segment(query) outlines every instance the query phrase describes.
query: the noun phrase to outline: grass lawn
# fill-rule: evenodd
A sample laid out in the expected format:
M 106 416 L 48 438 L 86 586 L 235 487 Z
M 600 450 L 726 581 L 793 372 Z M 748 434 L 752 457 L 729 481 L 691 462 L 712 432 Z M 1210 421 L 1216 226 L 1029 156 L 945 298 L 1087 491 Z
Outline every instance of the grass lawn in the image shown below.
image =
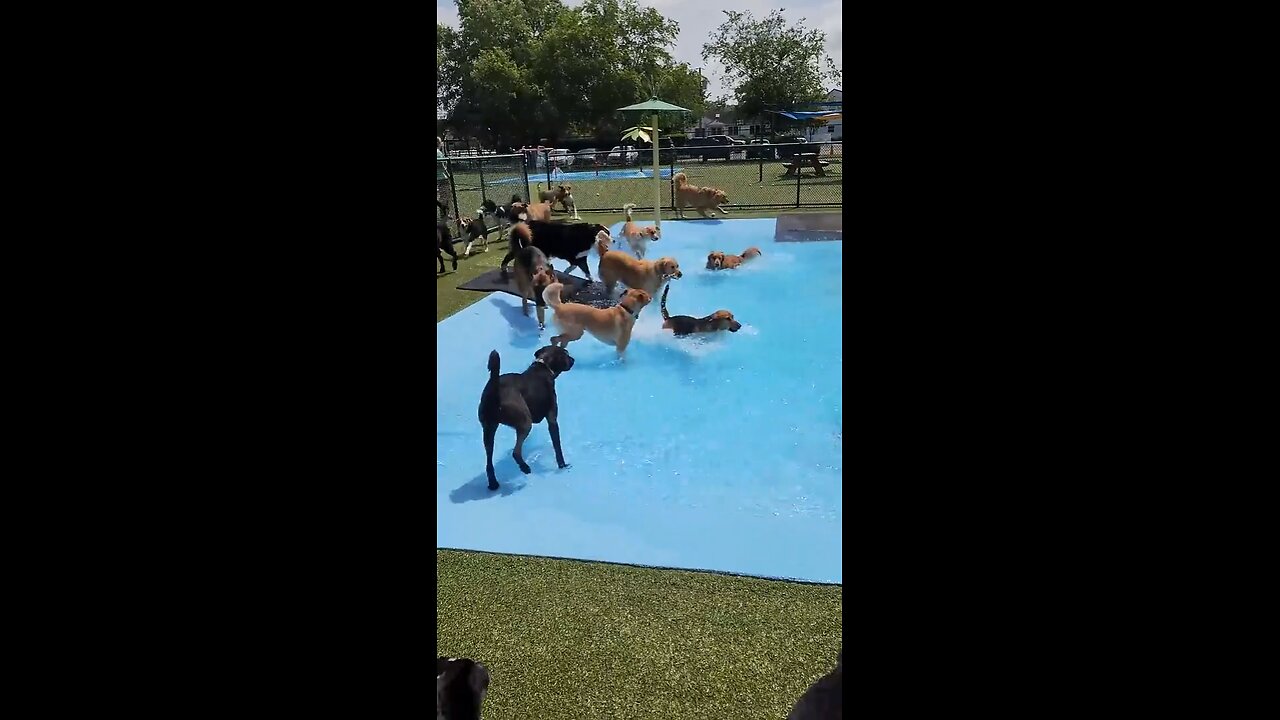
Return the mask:
M 589 720 L 611 718 L 678 720 L 782 718 L 812 681 L 831 670 L 842 643 L 842 588 L 682 571 L 485 553 L 437 550 L 437 639 L 439 655 L 471 657 L 487 665 L 493 678 L 484 709 L 485 720 Z M 459 260 L 459 269 L 437 277 L 437 322 L 489 294 L 457 290 L 455 286 L 499 264 L 507 249 L 505 240 L 491 241 L 489 252 Z M 623 219 L 621 213 L 581 213 L 583 221 L 610 225 Z M 730 218 L 772 217 L 779 211 L 730 211 Z M 652 214 L 638 213 L 637 220 L 651 222 Z M 477 458 L 482 451 L 476 424 Z
M 485 720 L 619 718 L 665 720 L 782 718 L 812 682 L 831 669 L 841 646 L 842 588 L 688 572 L 517 556 L 437 550 L 437 642 L 440 655 L 472 657 L 488 666 L 493 678 L 484 709 Z
M 676 163 L 676 170 L 685 172 L 691 184 L 716 187 L 725 191 L 729 198 L 731 214 L 735 205 L 795 205 L 797 197 L 797 177 L 785 177 L 781 160 L 728 162 L 713 160 L 703 163 L 697 160 L 681 160 Z M 505 206 L 513 192 L 525 196 L 524 175 L 517 159 L 499 159 L 486 166 L 483 178 L 473 163 L 454 167 L 454 181 L 460 207 L 466 212 L 473 212 L 485 197 Z M 631 201 L 642 207 L 653 203 L 652 179 L 582 178 L 568 178 L 580 212 L 616 210 Z M 812 170 L 803 170 L 799 179 L 800 202 L 810 205 L 819 203 L 838 204 L 842 202 L 842 156 L 824 156 L 820 159 L 830 163 L 825 169 L 825 177 L 817 177 Z M 536 194 L 539 182 L 544 190 L 551 188 L 545 172 L 530 169 L 528 191 Z M 664 178 L 662 203 L 669 206 L 672 201 L 669 181 Z M 568 169 L 570 173 L 585 172 L 592 168 L 575 166 Z M 601 170 L 636 169 L 610 167 Z

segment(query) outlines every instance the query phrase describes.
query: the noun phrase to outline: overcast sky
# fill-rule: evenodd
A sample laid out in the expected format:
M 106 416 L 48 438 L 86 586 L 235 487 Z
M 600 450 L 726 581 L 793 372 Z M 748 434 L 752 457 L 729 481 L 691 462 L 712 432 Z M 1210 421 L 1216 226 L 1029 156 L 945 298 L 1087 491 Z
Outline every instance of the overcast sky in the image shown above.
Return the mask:
M 784 18 L 793 25 L 799 18 L 805 18 L 807 27 L 824 30 L 827 40 L 826 52 L 834 61 L 838 69 L 842 70 L 842 6 L 840 0 L 802 0 L 765 2 L 760 0 L 638 0 L 638 4 L 655 8 L 666 17 L 680 23 L 680 32 L 671 53 L 677 61 L 687 62 L 694 67 L 702 67 L 710 83 L 708 92 L 713 99 L 725 91 L 718 73 L 708 69 L 701 57 L 702 44 L 707 41 L 710 33 L 724 21 L 723 10 L 730 9 L 740 11 L 749 10 L 757 18 L 764 18 L 772 8 L 785 8 Z M 457 10 L 453 0 L 437 0 L 437 22 L 458 27 Z M 582 0 L 562 0 L 569 6 L 579 5 Z

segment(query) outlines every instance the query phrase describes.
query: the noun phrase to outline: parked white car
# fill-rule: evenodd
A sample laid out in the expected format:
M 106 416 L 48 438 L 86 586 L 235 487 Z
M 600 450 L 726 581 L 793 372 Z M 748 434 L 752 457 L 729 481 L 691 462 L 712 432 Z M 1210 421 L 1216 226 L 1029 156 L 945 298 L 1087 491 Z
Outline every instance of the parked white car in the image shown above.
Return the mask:
M 614 146 L 606 157 L 606 162 L 612 164 L 634 164 L 638 162 L 639 154 L 634 148 L 634 146 Z
M 567 149 L 553 149 L 548 153 L 548 157 L 552 164 L 564 168 L 572 166 L 575 160 L 575 155 Z

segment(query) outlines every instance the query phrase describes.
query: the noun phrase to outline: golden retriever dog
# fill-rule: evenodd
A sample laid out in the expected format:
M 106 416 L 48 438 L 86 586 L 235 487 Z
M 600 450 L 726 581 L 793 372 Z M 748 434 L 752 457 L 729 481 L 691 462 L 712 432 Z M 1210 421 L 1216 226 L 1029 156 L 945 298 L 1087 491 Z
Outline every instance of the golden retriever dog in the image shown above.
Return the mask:
M 598 238 L 597 247 L 600 258 L 598 270 L 600 279 L 604 283 L 607 294 L 611 295 L 616 284 L 620 281 L 629 288 L 642 290 L 655 297 L 667 280 L 683 278 L 677 260 L 671 257 L 664 257 L 654 261 L 638 260 L 620 251 L 608 249 L 607 245 Z
M 743 251 L 742 255 L 727 255 L 720 251 L 712 251 L 708 256 L 706 268 L 710 270 L 735 269 L 749 259 L 760 256 L 763 253 L 756 247 L 751 247 Z
M 723 191 L 715 188 L 694 186 L 689 184 L 686 174 L 681 172 L 674 176 L 676 200 L 677 217 L 684 218 L 684 209 L 687 204 L 697 210 L 704 218 L 708 217 L 705 210 L 710 209 L 713 213 L 717 210 L 727 215 L 727 211 L 720 206 L 728 202 L 727 194 Z
M 624 295 L 619 304 L 605 309 L 599 309 L 588 305 L 561 302 L 562 283 L 557 282 L 549 285 L 543 291 L 544 302 L 553 309 L 555 323 L 562 333 L 550 338 L 550 342 L 563 348 L 570 342 L 581 338 L 586 331 L 602 342 L 615 346 L 620 360 L 622 360 L 639 312 L 652 301 L 652 296 L 642 290 L 630 289 Z
M 660 230 L 652 226 L 640 226 L 634 222 L 631 213 L 635 206 L 635 202 L 623 205 L 626 215 L 626 219 L 621 231 L 621 235 L 638 258 L 643 259 L 647 249 L 647 245 L 650 241 L 657 242 L 660 238 Z

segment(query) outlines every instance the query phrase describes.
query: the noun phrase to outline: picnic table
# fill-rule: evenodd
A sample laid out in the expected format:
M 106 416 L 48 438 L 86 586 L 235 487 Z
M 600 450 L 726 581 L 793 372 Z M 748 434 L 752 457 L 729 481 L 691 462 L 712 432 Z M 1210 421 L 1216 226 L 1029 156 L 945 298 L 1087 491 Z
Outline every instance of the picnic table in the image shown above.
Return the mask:
M 784 176 L 796 176 L 799 170 L 806 167 L 811 167 L 815 170 L 815 174 L 820 177 L 825 175 L 824 167 L 830 164 L 828 161 L 819 161 L 817 153 L 801 153 L 793 156 L 790 162 L 782 164 L 787 170 Z

